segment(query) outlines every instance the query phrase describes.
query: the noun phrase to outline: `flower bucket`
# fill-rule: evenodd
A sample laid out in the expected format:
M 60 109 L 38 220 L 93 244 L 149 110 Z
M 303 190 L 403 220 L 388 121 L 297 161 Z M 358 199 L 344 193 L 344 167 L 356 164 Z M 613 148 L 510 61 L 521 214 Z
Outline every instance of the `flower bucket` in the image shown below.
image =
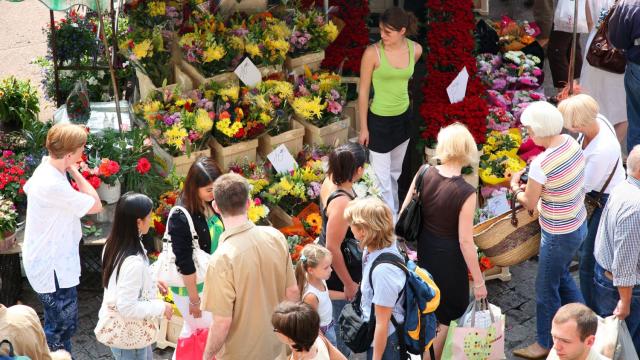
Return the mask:
M 109 185 L 103 181 L 100 185 L 97 190 L 98 196 L 99 194 L 100 199 L 108 204 L 112 204 L 116 203 L 119 199 L 121 194 L 121 183 L 117 178 L 113 185 Z
M 304 144 L 311 145 L 322 145 L 337 146 L 347 142 L 349 130 L 350 118 L 343 115 L 343 119 L 334 123 L 328 125 L 324 127 L 320 128 L 302 119 L 301 123 L 305 128 Z
M 258 149 L 258 154 L 265 159 L 269 153 L 270 153 L 281 144 L 285 145 L 291 154 L 296 155 L 303 149 L 303 140 L 305 133 L 305 128 L 298 121 L 294 120 L 292 122 L 292 129 L 290 130 L 275 136 L 271 136 L 266 134 L 258 138 L 259 142 Z
M 0 234 L 0 252 L 4 252 L 9 250 L 13 248 L 16 244 L 16 233 L 15 231 L 13 232 L 5 232 L 4 234 Z
M 227 171 L 229 167 L 232 163 L 240 163 L 246 159 L 250 162 L 256 160 L 256 157 L 258 145 L 258 139 L 249 140 L 227 146 L 223 146 L 214 138 L 212 138 L 209 143 L 211 150 L 211 155 L 216 161 L 223 171 Z
M 238 82 L 238 77 L 232 72 L 224 72 L 207 78 L 198 71 L 194 66 L 187 62 L 182 60 L 179 65 L 186 74 L 190 77 L 193 82 L 193 86 L 196 88 L 202 85 L 213 81 L 221 83 L 234 82 L 236 85 Z
M 146 99 L 148 95 L 155 91 L 162 91 L 165 89 L 169 89 L 171 90 L 177 86 L 178 86 L 183 90 L 190 90 L 194 88 L 193 82 L 190 76 L 184 72 L 180 66 L 174 66 L 174 74 L 176 81 L 176 83 L 168 85 L 164 87 L 158 87 L 154 84 L 150 78 L 139 69 L 135 69 L 139 89 L 140 99 Z
M 305 54 L 297 57 L 289 57 L 288 55 L 285 61 L 285 66 L 288 72 L 295 72 L 296 74 L 300 74 L 304 72 L 304 65 L 308 66 L 312 70 L 319 70 L 321 62 L 324 60 L 325 56 L 324 50 L 312 53 Z
M 198 157 L 202 156 L 209 157 L 210 155 L 210 150 L 206 149 L 192 152 L 187 156 L 186 154 L 174 157 L 161 147 L 156 140 L 152 138 L 152 147 L 155 157 L 160 162 L 166 175 L 171 169 L 175 167 L 176 173 L 185 177 L 191 165 Z
M 360 131 L 359 112 L 358 108 L 357 101 L 349 101 L 343 108 L 343 114 L 350 118 L 349 135 L 350 138 L 359 136 Z

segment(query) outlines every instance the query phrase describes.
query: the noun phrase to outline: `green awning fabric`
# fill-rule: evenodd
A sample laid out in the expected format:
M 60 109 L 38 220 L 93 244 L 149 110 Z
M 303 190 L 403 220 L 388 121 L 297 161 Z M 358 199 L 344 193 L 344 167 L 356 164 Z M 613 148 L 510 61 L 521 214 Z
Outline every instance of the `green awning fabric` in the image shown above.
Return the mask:
M 56 11 L 64 11 L 75 5 L 84 5 L 97 12 L 98 7 L 96 3 L 99 1 L 99 5 L 102 12 L 110 10 L 109 9 L 110 0 L 39 0 L 51 10 Z

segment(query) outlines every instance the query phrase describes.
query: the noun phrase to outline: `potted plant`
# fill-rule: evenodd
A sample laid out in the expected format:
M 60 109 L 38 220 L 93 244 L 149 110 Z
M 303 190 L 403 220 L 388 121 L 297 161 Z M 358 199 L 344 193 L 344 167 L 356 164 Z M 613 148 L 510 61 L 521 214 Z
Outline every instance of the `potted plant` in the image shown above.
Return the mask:
M 12 201 L 0 196 L 0 252 L 10 249 L 15 245 L 16 237 L 15 231 L 17 226 L 17 220 L 18 214 Z
M 25 81 L 19 80 L 12 76 L 0 80 L 0 130 L 4 129 L 7 132 L 20 129 L 26 127 L 28 123 L 37 121 L 37 117 L 39 110 L 38 96 L 35 89 L 31 85 L 29 80 Z
M 337 145 L 347 142 L 350 120 L 343 113 L 343 108 L 345 104 L 346 88 L 342 85 L 340 76 L 334 73 L 313 73 L 307 67 L 303 76 L 298 77 L 295 81 L 295 89 L 292 107 L 296 115 L 301 121 L 306 130 L 304 140 L 305 144 L 316 144 Z

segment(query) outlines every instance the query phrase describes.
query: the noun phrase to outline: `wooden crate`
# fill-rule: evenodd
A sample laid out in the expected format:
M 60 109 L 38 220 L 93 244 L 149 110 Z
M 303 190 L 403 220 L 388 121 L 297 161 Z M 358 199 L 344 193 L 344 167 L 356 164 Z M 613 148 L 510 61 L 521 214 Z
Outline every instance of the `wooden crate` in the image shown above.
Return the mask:
M 302 55 L 294 58 L 287 57 L 285 61 L 285 67 L 288 72 L 293 72 L 297 74 L 301 74 L 304 73 L 304 65 L 308 66 L 312 70 L 319 70 L 321 62 L 325 59 L 325 53 L 323 49 L 323 51 L 316 52 Z
M 354 100 L 347 102 L 343 108 L 343 113 L 351 119 L 350 123 L 349 134 L 350 138 L 359 136 L 360 128 L 360 124 L 358 104 L 358 100 Z M 342 77 L 342 83 L 349 84 L 356 84 L 356 93 L 359 93 L 359 87 L 360 77 Z
M 211 150 L 211 155 L 225 172 L 232 163 L 238 162 L 239 163 L 245 160 L 251 162 L 256 160 L 256 156 L 258 145 L 258 139 L 255 139 L 233 144 L 229 146 L 223 146 L 213 137 L 209 143 Z
M 285 212 L 282 208 L 277 205 L 270 207 L 270 211 L 268 215 L 268 219 L 271 223 L 273 227 L 277 229 L 293 225 L 292 217 Z
M 237 85 L 239 80 L 235 73 L 231 72 L 226 72 L 210 77 L 206 78 L 192 65 L 185 61 L 181 61 L 180 66 L 186 74 L 192 79 L 194 88 L 198 88 L 202 85 L 211 81 L 215 81 L 221 83 L 231 82 Z
M 312 145 L 316 144 L 321 145 L 337 146 L 347 142 L 349 129 L 350 119 L 345 116 L 342 120 L 328 125 L 324 127 L 320 128 L 302 119 L 301 123 L 305 128 L 304 144 Z
M 487 281 L 497 279 L 501 280 L 503 282 L 510 281 L 511 279 L 511 275 L 509 267 L 494 266 L 494 267 L 483 272 L 484 277 L 486 282 Z
M 163 349 L 167 347 L 171 347 L 176 348 L 178 338 L 180 334 L 183 324 L 183 317 L 174 314 L 170 321 L 163 317 L 160 323 L 160 329 L 158 334 L 158 338 L 156 343 L 156 347 Z
M 273 136 L 266 134 L 260 137 L 259 136 L 258 154 L 265 159 L 270 152 L 283 143 L 294 157 L 303 149 L 303 140 L 305 133 L 305 127 L 295 120 L 292 120 L 292 129 L 279 135 Z
M 487 16 L 489 15 L 489 0 L 474 0 L 473 5 L 473 9 L 474 11 L 479 13 L 480 15 Z
M 183 90 L 190 90 L 194 88 L 193 82 L 190 76 L 182 70 L 181 66 L 174 66 L 174 75 L 176 80 L 175 84 L 171 84 L 164 87 L 158 87 L 152 82 L 150 78 L 139 69 L 136 69 L 136 76 L 138 80 L 138 85 L 140 100 L 145 100 L 153 91 L 173 90 L 177 86 Z
M 197 158 L 202 156 L 209 157 L 211 153 L 209 149 L 191 152 L 189 156 L 183 155 L 175 157 L 171 155 L 158 144 L 156 140 L 152 138 L 152 148 L 156 159 L 160 160 L 163 168 L 167 173 L 171 171 L 171 169 L 175 167 L 177 175 L 187 176 L 186 175 L 191 165 Z

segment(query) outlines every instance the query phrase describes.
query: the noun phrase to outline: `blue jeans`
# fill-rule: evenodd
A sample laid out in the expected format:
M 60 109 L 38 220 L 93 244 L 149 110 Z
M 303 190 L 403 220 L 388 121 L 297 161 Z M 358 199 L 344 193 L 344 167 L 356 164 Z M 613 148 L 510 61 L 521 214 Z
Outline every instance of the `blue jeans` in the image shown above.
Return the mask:
M 71 338 L 75 333 L 78 326 L 78 303 L 76 287 L 60 289 L 57 279 L 54 274 L 55 285 L 56 291 L 52 293 L 37 293 L 37 296 L 43 305 L 44 313 L 44 330 L 49 348 L 52 351 L 63 349 L 71 354 Z
M 334 322 L 334 324 L 330 326 L 324 334 L 323 334 L 329 342 L 333 345 L 337 347 L 337 343 L 336 330 L 337 327 Z
M 634 146 L 640 144 L 640 65 L 628 60 L 624 76 L 624 86 L 626 94 L 627 116 L 628 120 L 627 141 L 627 151 L 630 153 Z
M 333 318 L 336 325 L 334 327 L 337 340 L 337 347 L 340 352 L 347 358 L 351 354 L 351 350 L 347 347 L 342 338 L 339 325 L 338 324 L 338 320 L 342 311 L 344 307 L 348 302 L 345 300 L 332 300 L 333 314 Z
M 382 360 L 400 360 L 401 358 L 398 339 L 396 332 L 394 331 L 387 339 L 387 343 L 384 351 L 382 356 Z M 373 357 L 373 347 L 370 347 L 367 353 L 367 360 L 371 360 Z
M 151 345 L 147 347 L 142 349 L 125 349 L 111 348 L 112 353 L 115 359 L 116 360 L 152 360 L 153 356 L 152 355 L 153 353 Z
M 603 317 L 607 317 L 613 314 L 619 300 L 619 293 L 611 280 L 604 275 L 605 270 L 596 262 L 594 280 L 595 284 L 594 293 L 595 307 L 594 309 L 597 314 Z M 633 289 L 629 316 L 625 320 L 633 341 L 636 352 L 640 353 L 640 286 L 635 286 Z
M 588 223 L 588 230 L 587 235 L 580 249 L 579 277 L 580 283 L 580 289 L 585 301 L 585 305 L 592 309 L 594 308 L 594 303 L 593 294 L 595 286 L 594 283 L 594 268 L 595 264 L 594 251 L 594 244 L 599 224 L 603 209 L 608 199 L 609 194 L 603 194 L 600 200 L 601 207 L 595 209 L 591 219 Z M 591 191 L 588 195 L 595 197 L 598 191 Z
M 541 229 L 541 243 L 536 281 L 536 308 L 537 340 L 540 345 L 548 349 L 553 345 L 550 332 L 552 320 L 556 312 L 562 305 L 575 302 L 584 303 L 582 295 L 575 282 L 568 271 L 570 263 L 586 236 L 587 226 L 586 221 L 575 231 L 565 234 L 551 234 Z

